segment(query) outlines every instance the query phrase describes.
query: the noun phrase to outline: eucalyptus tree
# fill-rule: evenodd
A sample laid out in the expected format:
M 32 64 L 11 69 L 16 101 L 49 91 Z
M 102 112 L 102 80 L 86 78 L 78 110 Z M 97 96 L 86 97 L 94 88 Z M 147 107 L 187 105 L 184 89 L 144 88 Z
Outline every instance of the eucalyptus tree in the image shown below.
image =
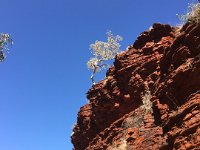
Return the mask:
M 90 45 L 91 52 L 93 56 L 87 63 L 88 68 L 92 70 L 91 80 L 93 84 L 95 84 L 94 77 L 95 73 L 96 73 L 102 70 L 102 69 L 106 69 L 109 65 L 107 61 L 110 60 L 114 59 L 118 52 L 119 52 L 121 44 L 120 46 L 119 42 L 123 39 L 122 37 L 118 35 L 114 36 L 111 31 L 109 31 L 105 34 L 107 34 L 107 42 L 100 41 L 96 40 L 95 43 Z
M 200 0 L 198 3 L 192 3 L 188 5 L 188 9 L 186 14 L 182 15 L 178 15 L 178 17 L 182 22 L 184 25 L 186 22 L 191 23 L 195 23 L 199 24 L 200 22 L 200 2 L 199 4 Z
M 0 36 L 0 61 L 3 61 L 6 57 L 6 53 L 10 52 L 9 51 L 9 46 L 12 46 L 13 45 L 13 41 L 10 35 L 10 34 L 5 33 L 7 34 L 1 33 Z

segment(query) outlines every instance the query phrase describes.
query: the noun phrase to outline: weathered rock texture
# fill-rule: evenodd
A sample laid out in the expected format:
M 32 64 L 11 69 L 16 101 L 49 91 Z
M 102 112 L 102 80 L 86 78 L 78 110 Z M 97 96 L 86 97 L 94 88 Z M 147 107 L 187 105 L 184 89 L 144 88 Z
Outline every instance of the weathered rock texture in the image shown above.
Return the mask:
M 75 150 L 153 150 L 161 149 L 165 150 L 178 149 L 182 150 L 187 149 L 200 149 L 200 25 L 192 24 L 185 24 L 181 30 L 177 28 L 156 23 L 151 30 L 143 32 L 138 38 L 133 45 L 129 46 L 127 50 L 117 55 L 115 59 L 114 66 L 109 69 L 107 73 L 107 77 L 91 88 L 87 94 L 87 98 L 89 99 L 89 103 L 82 107 L 79 112 L 77 122 L 73 130 L 72 141 Z

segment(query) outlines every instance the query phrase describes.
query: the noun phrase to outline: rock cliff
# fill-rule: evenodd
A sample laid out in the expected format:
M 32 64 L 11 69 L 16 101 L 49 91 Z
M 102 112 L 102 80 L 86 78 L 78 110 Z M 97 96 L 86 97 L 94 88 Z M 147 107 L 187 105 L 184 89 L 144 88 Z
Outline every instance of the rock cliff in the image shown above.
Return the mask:
M 166 25 L 155 23 L 150 30 L 142 32 L 135 42 L 124 51 L 116 56 L 114 64 L 107 72 L 106 78 L 95 85 L 88 91 L 87 96 L 89 101 L 85 106 L 81 107 L 78 114 L 77 123 L 74 128 L 71 138 L 75 150 L 152 150 L 163 149 L 161 150 L 182 149 L 200 149 L 200 25 L 187 23 L 180 29 Z

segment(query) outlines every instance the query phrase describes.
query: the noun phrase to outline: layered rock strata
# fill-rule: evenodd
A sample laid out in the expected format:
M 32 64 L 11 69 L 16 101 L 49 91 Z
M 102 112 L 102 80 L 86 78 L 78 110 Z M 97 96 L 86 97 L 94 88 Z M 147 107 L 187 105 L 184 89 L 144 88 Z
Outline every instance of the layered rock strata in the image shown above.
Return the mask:
M 177 149 L 200 149 L 200 25 L 194 24 L 186 24 L 180 29 L 166 25 L 155 23 L 151 29 L 140 34 L 134 44 L 128 47 L 126 51 L 122 52 L 116 56 L 114 64 L 107 72 L 106 78 L 95 85 L 88 91 L 87 96 L 89 101 L 85 106 L 81 107 L 78 114 L 77 123 L 74 128 L 71 139 L 74 146 L 74 150 L 138 150 L 143 149 L 147 150 L 158 149 L 166 150 Z

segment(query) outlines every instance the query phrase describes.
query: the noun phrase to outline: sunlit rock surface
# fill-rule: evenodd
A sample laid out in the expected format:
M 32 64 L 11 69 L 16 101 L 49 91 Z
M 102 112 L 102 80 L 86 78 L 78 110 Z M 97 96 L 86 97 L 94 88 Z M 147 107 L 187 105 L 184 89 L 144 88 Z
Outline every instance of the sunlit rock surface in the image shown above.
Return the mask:
M 115 59 L 114 66 L 108 70 L 106 78 L 95 85 L 88 91 L 87 96 L 89 103 L 79 109 L 77 124 L 75 125 L 71 139 L 75 150 L 152 150 L 163 149 L 161 150 L 182 149 L 200 149 L 200 25 L 192 24 L 185 24 L 181 30 L 177 28 L 156 23 L 151 30 L 142 32 L 132 46 L 131 44 L 127 50 L 117 55 Z

